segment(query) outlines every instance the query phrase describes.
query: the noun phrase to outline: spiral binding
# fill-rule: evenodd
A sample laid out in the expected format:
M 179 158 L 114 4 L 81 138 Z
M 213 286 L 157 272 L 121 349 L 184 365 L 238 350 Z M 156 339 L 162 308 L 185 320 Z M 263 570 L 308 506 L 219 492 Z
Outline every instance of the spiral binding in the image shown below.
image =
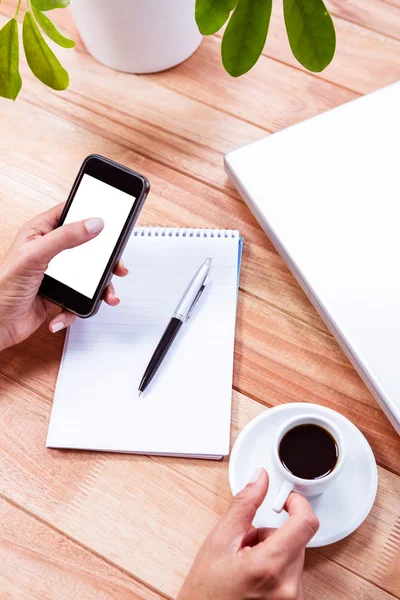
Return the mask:
M 190 238 L 239 238 L 239 231 L 230 229 L 213 229 L 175 228 L 153 227 L 136 227 L 133 231 L 133 237 L 145 236 L 152 237 L 167 237 Z

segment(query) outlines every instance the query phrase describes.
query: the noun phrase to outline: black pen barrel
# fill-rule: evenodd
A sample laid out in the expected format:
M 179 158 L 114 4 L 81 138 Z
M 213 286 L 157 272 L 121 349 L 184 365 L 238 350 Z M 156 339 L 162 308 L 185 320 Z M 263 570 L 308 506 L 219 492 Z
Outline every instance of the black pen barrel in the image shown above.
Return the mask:
M 143 392 L 152 380 L 180 329 L 183 323 L 184 322 L 180 319 L 173 317 L 170 321 L 161 338 L 152 356 L 144 374 L 138 389 L 139 392 Z

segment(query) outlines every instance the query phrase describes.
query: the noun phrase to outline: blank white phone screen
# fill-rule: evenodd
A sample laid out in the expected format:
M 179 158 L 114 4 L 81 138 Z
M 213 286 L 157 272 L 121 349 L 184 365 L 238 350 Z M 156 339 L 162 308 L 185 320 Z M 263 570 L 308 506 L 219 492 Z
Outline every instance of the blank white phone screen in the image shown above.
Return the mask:
M 46 274 L 89 298 L 93 298 L 97 287 L 135 201 L 134 197 L 86 174 L 84 174 L 66 217 L 64 224 L 94 217 L 101 217 L 105 224 L 103 231 L 95 238 L 75 248 L 62 251 L 50 261 Z

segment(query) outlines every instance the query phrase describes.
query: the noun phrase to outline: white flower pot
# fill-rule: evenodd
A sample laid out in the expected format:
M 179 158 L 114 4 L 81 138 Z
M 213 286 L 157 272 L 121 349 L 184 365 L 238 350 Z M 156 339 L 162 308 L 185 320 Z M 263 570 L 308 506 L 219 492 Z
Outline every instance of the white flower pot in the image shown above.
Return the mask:
M 135 73 L 147 73 L 165 70 L 186 60 L 198 47 L 202 38 L 195 21 L 195 0 L 71 0 L 71 9 L 80 34 L 89 52 L 101 63 L 118 70 Z

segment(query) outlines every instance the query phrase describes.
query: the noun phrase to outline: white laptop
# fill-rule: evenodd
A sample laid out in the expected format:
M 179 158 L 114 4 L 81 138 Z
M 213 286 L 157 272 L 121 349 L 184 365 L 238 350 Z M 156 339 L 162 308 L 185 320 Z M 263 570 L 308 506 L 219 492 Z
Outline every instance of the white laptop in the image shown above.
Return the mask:
M 400 81 L 392 85 L 232 152 L 225 157 L 226 169 L 239 191 L 342 347 L 395 428 L 400 434 Z

